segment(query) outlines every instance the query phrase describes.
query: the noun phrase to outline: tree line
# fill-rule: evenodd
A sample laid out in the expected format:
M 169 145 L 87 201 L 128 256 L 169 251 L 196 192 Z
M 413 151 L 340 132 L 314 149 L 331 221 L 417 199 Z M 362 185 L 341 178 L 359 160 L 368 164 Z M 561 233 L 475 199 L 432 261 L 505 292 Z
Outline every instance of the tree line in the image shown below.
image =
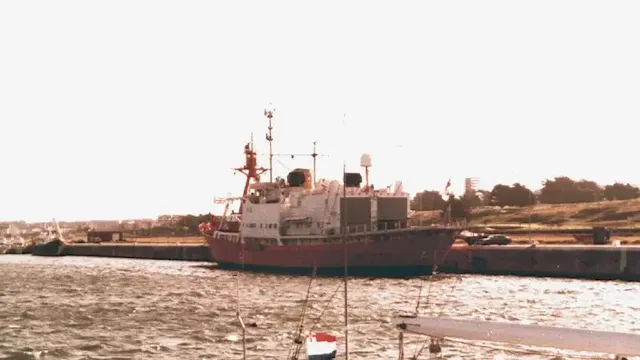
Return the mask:
M 533 205 L 538 203 L 549 204 L 576 203 L 593 202 L 605 200 L 624 200 L 640 198 L 640 188 L 627 183 L 626 184 L 617 182 L 611 185 L 601 186 L 593 181 L 585 180 L 573 180 L 567 177 L 554 177 L 556 178 L 544 181 L 541 189 L 535 193 L 522 184 L 516 183 L 512 185 L 496 184 L 491 191 L 479 190 L 459 196 L 450 196 L 445 199 L 439 191 L 426 190 L 415 195 L 411 202 L 411 209 L 419 211 L 434 210 L 448 211 L 452 219 L 470 219 L 471 208 L 481 206 L 514 206 L 519 207 Z M 157 236 L 166 234 L 179 235 L 199 235 L 198 227 L 200 223 L 217 219 L 216 215 L 209 214 L 189 215 L 182 216 L 174 227 L 146 229 L 141 229 L 137 232 L 149 232 L 145 235 Z
M 151 237 L 164 236 L 195 236 L 200 234 L 199 225 L 204 222 L 215 221 L 219 221 L 219 217 L 210 213 L 206 214 L 200 214 L 196 215 L 188 214 L 180 217 L 175 224 L 171 225 L 156 226 L 149 228 L 138 228 L 127 230 L 126 233 L 135 236 Z
M 627 183 L 621 183 L 617 182 L 611 185 L 601 186 L 594 181 L 584 180 L 577 181 L 567 177 L 554 177 L 543 182 L 543 187 L 535 193 L 522 184 L 516 183 L 512 185 L 498 184 L 490 191 L 480 190 L 447 200 L 443 199 L 440 192 L 426 190 L 417 194 L 411 201 L 411 209 L 416 210 L 444 210 L 453 201 L 458 201 L 466 208 L 481 206 L 516 206 L 520 207 L 537 204 L 555 204 L 595 202 L 605 200 L 624 200 L 640 198 L 640 188 Z

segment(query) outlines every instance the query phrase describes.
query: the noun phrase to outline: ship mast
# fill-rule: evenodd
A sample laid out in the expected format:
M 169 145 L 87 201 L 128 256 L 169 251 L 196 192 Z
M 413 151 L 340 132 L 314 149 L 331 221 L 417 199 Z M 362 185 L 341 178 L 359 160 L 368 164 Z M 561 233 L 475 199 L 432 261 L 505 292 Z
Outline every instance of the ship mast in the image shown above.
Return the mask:
M 264 114 L 269 120 L 268 134 L 266 134 L 266 138 L 269 143 L 269 166 L 270 182 L 273 182 L 273 162 L 272 164 L 273 159 L 272 142 L 273 141 L 272 132 L 273 127 L 272 126 L 272 122 L 273 112 L 275 112 L 275 109 L 271 110 L 264 109 Z
M 318 155 L 316 151 L 316 141 L 314 141 L 313 144 L 313 152 L 311 155 L 313 159 L 313 181 L 314 187 L 317 182 L 316 178 L 317 168 L 317 157 Z
M 262 167 L 258 168 L 257 165 L 257 158 L 256 153 L 253 146 L 253 135 L 252 133 L 250 143 L 246 144 L 244 148 L 245 159 L 245 163 L 244 167 L 240 168 L 233 169 L 245 175 L 246 179 L 242 197 L 246 197 L 252 179 L 259 183 L 260 175 L 268 170 Z M 245 202 L 241 201 L 239 209 L 239 214 L 242 214 L 243 210 L 244 203 Z

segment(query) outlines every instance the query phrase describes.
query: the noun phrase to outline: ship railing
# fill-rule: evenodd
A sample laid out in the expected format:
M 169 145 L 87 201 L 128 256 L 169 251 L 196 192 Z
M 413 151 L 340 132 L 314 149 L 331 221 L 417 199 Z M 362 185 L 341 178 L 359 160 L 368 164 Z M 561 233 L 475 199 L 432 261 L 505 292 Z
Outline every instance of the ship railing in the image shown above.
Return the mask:
M 372 226 L 368 224 L 357 224 L 347 225 L 345 229 L 347 234 L 353 235 L 377 232 L 397 231 L 399 230 L 411 228 L 422 228 L 445 229 L 464 230 L 469 224 L 464 220 L 444 222 L 422 221 L 417 221 L 414 219 L 409 220 L 390 222 L 384 222 Z M 317 229 L 314 235 L 339 235 L 341 232 L 334 229 Z
M 372 227 L 370 224 L 360 224 L 348 225 L 345 231 L 349 234 L 364 234 L 374 232 L 381 232 L 398 230 L 410 228 L 439 228 L 462 229 L 467 228 L 467 222 L 463 220 L 445 222 L 419 221 L 399 221 L 379 223 Z
M 409 223 L 411 227 L 437 227 L 442 228 L 442 227 L 446 228 L 463 229 L 468 227 L 468 221 L 464 220 L 465 219 L 460 220 L 440 221 L 435 221 L 431 219 L 410 219 Z
M 408 221 L 395 221 L 393 222 L 386 222 L 378 224 L 372 226 L 368 224 L 356 224 L 347 226 L 347 233 L 352 234 L 361 234 L 375 232 L 380 232 L 405 229 L 409 227 Z

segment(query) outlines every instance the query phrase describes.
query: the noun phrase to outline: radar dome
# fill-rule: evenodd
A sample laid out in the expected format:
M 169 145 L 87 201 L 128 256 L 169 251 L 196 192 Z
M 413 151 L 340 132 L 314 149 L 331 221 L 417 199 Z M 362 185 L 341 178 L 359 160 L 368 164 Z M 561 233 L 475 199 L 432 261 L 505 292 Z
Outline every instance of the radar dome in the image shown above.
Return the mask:
M 361 157 L 360 162 L 360 166 L 364 167 L 368 167 L 372 166 L 371 161 L 371 156 L 368 154 L 363 154 Z

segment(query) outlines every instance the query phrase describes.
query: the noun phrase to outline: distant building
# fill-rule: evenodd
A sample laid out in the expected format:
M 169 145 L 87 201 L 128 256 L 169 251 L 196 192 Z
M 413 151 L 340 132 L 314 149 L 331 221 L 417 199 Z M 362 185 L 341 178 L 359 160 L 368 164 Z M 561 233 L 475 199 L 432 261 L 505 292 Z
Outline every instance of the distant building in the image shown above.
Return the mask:
M 88 225 L 94 230 L 116 230 L 120 228 L 120 221 L 116 220 L 91 220 Z
M 116 241 L 120 241 L 124 240 L 123 232 L 119 231 L 92 231 L 87 231 L 87 242 L 94 242 L 98 239 L 100 239 L 100 242 Z
M 476 191 L 477 187 L 478 179 L 476 178 L 465 178 L 465 186 L 464 193 L 466 194 L 473 193 Z

